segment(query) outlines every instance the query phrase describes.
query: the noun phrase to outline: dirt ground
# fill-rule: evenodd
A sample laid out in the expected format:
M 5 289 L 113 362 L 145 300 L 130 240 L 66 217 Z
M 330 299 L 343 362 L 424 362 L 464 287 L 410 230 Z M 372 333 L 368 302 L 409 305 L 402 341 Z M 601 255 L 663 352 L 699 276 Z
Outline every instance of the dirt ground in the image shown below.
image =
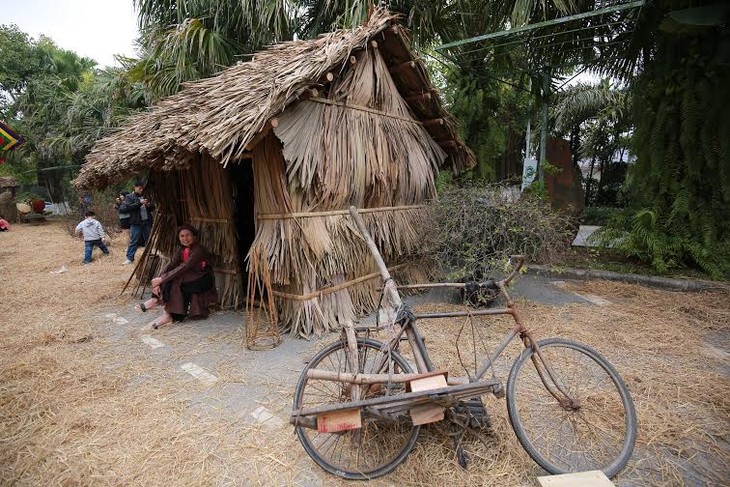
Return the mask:
M 10 232 L 0 233 L 0 476 L 4 485 L 342 485 L 346 483 L 323 472 L 307 456 L 287 422 L 296 380 L 306 361 L 336 335 L 312 343 L 286 338 L 281 347 L 264 353 L 244 349 L 244 314 L 220 311 L 204 322 L 178 324 L 155 332 L 141 328 L 156 315 L 134 312 L 135 297 L 118 295 L 132 269 L 123 265 L 125 245 L 121 236 L 113 241 L 110 258 L 96 252 L 93 264 L 82 267 L 83 243 L 72 239 L 57 222 L 35 225 L 14 225 Z M 651 290 L 637 286 L 603 282 L 567 283 L 561 289 L 590 299 L 558 306 L 519 299 L 525 318 L 539 337 L 564 336 L 593 345 L 617 367 L 631 389 L 640 422 L 636 452 L 626 470 L 613 481 L 620 485 L 725 485 L 730 476 L 730 296 L 725 292 L 690 294 Z M 466 472 L 456 464 L 449 441 L 432 428 L 426 428 L 406 462 L 374 485 L 537 485 L 536 476 L 544 474 L 521 449 L 508 423 L 504 399 L 485 398 L 493 424 L 492 433 L 469 436 L 465 444 L 472 463 Z M 454 340 L 464 320 L 433 320 L 419 323 L 437 367 L 460 371 Z M 475 322 L 489 346 L 500 340 L 507 322 L 483 319 Z M 503 380 L 519 348 L 509 347 L 497 369 Z M 436 309 L 440 305 L 424 304 L 421 309 Z

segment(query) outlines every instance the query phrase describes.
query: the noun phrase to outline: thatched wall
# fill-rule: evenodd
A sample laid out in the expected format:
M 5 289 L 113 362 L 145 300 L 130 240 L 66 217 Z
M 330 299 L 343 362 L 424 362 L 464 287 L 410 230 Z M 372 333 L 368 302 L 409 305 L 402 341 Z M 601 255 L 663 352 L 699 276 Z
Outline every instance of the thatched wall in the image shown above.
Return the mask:
M 138 272 L 145 275 L 155 274 L 146 268 L 152 264 L 159 268 L 167 262 L 178 244 L 175 228 L 183 223 L 191 223 L 200 230 L 200 241 L 212 254 L 219 296 L 219 302 L 222 308 L 242 308 L 245 298 L 241 282 L 241 264 L 238 258 L 236 233 L 233 221 L 233 200 L 230 181 L 223 167 L 209 157 L 198 155 L 196 164 L 184 171 L 152 172 L 147 186 L 157 207 L 150 243 L 145 248 Z M 148 258 L 150 254 L 159 255 L 160 261 Z M 143 280 L 140 285 L 146 284 Z
M 257 235 L 249 254 L 249 263 L 260 272 L 268 273 L 279 312 L 279 322 L 296 334 L 306 336 L 338 329 L 342 323 L 374 308 L 377 303 L 377 288 L 380 284 L 372 259 L 346 209 L 351 204 L 364 209 L 364 217 L 386 261 L 395 266 L 418 254 L 418 244 L 427 214 L 423 205 L 435 197 L 435 176 L 446 155 L 421 125 L 414 120 L 408 107 L 393 85 L 391 77 L 378 49 L 370 49 L 359 54 L 353 67 L 332 83 L 325 97 L 302 101 L 280 115 L 275 131 L 253 149 L 257 218 Z M 411 265 L 406 268 L 414 273 L 418 267 Z M 374 273 L 370 280 L 361 278 Z

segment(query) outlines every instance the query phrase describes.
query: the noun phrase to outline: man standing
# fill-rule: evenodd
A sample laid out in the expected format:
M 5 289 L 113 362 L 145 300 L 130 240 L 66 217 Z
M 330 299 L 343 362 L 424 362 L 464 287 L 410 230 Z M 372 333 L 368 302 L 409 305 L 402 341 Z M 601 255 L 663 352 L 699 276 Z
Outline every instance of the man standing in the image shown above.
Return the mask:
M 135 182 L 133 192 L 128 194 L 120 206 L 118 211 L 129 214 L 130 239 L 126 255 L 126 259 L 123 265 L 133 264 L 136 251 L 139 246 L 145 245 L 149 237 L 152 226 L 152 213 L 154 206 L 144 195 L 144 183 L 140 182 Z

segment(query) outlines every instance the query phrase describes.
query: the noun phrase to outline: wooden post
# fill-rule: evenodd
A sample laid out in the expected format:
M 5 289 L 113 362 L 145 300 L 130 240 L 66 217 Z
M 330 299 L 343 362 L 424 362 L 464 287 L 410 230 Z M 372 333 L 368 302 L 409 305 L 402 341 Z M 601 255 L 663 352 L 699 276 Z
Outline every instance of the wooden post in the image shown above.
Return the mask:
M 348 351 L 348 359 L 352 373 L 356 375 L 359 371 L 359 361 L 356 336 L 353 323 L 349 321 L 344 326 L 347 339 Z M 360 398 L 360 388 L 357 386 L 351 386 L 351 399 L 357 402 Z

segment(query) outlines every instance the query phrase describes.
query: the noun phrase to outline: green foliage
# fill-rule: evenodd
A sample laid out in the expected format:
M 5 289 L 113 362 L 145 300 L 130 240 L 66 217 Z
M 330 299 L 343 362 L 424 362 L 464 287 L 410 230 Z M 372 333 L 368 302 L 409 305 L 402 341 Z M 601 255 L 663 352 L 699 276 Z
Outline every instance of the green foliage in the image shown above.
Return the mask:
M 0 25 L 0 91 L 6 94 L 9 100 L 5 101 L 5 97 L 0 96 L 0 115 L 7 111 L 7 101 L 14 102 L 34 74 L 41 70 L 41 59 L 31 38 L 14 25 Z
M 515 202 L 505 195 L 509 194 L 507 187 L 496 185 L 486 185 L 450 189 L 443 194 L 434 208 L 435 225 L 430 239 L 434 242 L 437 259 L 443 267 L 443 271 L 451 278 L 473 275 L 488 275 L 500 266 L 506 257 L 512 254 L 526 254 L 531 261 L 548 262 L 569 246 L 573 236 L 574 225 L 570 218 L 551 209 L 548 203 L 531 196 L 524 196 Z
M 575 166 L 581 160 L 590 161 L 588 174 L 582 177 L 585 193 L 585 205 L 621 205 L 620 199 L 627 168 L 625 160 L 629 144 L 632 125 L 629 112 L 631 98 L 625 90 L 616 89 L 605 80 L 596 85 L 579 84 L 572 86 L 557 94 L 551 112 L 551 117 L 554 121 L 554 128 L 558 136 L 568 136 Z M 599 178 L 594 178 L 594 174 L 600 174 Z
M 468 176 L 472 179 L 484 182 L 504 179 L 516 175 L 520 170 L 515 160 L 521 159 L 521 151 L 528 114 L 529 95 L 516 89 L 512 86 L 499 82 L 475 71 L 471 74 L 464 68 L 453 67 L 446 75 L 447 84 L 445 95 L 449 111 L 458 119 L 460 136 L 475 153 L 477 161 L 477 165 Z
M 622 210 L 622 208 L 601 206 L 586 206 L 582 216 L 582 223 L 586 225 L 593 225 L 602 226 L 606 225 L 620 214 Z
M 658 272 L 664 274 L 672 270 L 690 267 L 699 269 L 714 278 L 721 278 L 728 273 L 727 263 L 730 251 L 726 242 L 719 245 L 712 251 L 689 235 L 667 226 L 661 215 L 655 211 L 647 209 L 641 209 L 634 212 L 627 210 L 613 215 L 607 226 L 597 232 L 596 236 L 604 247 L 609 247 L 627 257 L 634 258 L 649 265 Z
M 730 70 L 713 62 L 715 48 L 721 36 L 720 29 L 705 29 L 691 35 L 659 34 L 650 60 L 632 87 L 634 94 L 633 114 L 636 125 L 633 147 L 638 160 L 630 175 L 631 216 L 612 223 L 614 235 L 627 232 L 620 248 L 627 253 L 643 259 L 659 271 L 685 266 L 698 268 L 714 277 L 730 276 L 730 169 L 730 94 L 727 89 L 730 84 Z
M 289 0 L 253 1 L 229 0 L 197 0 L 181 2 L 172 2 L 168 0 L 134 0 L 139 12 L 139 21 L 142 33 L 141 42 L 143 56 L 138 62 L 130 62 L 130 71 L 134 80 L 143 83 L 154 99 L 175 93 L 179 90 L 182 82 L 194 80 L 209 76 L 235 63 L 242 55 L 254 52 L 268 44 L 292 39 L 296 9 Z

